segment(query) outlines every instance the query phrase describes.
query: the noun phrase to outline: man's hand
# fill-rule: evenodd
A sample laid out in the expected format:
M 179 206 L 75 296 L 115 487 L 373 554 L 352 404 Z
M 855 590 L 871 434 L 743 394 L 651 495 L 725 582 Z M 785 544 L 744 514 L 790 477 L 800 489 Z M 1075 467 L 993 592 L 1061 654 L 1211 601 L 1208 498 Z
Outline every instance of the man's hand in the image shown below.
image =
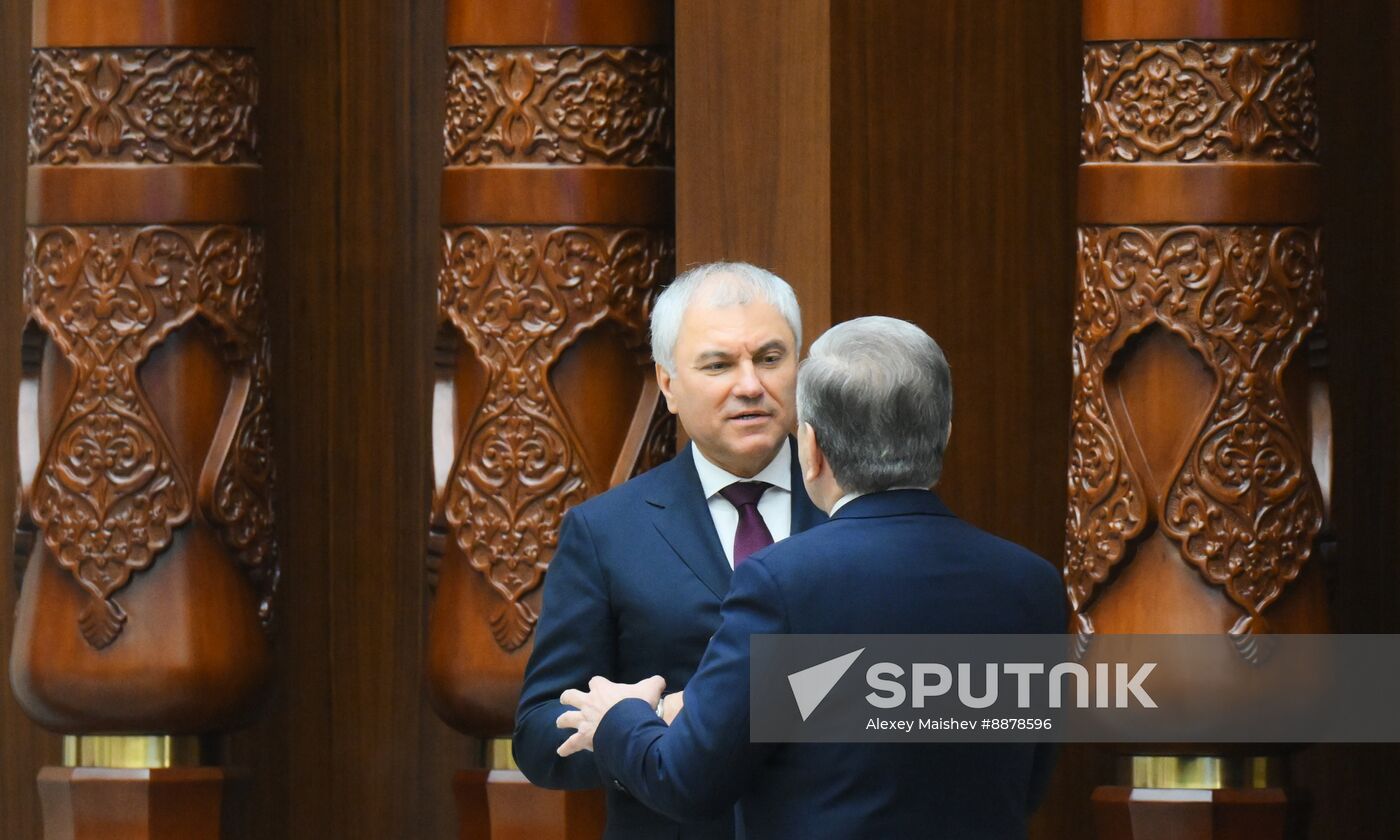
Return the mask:
M 622 700 L 632 698 L 642 699 L 652 706 L 656 706 L 665 687 L 665 680 L 659 676 L 654 676 L 633 684 L 617 684 L 598 675 L 590 679 L 587 692 L 574 689 L 566 690 L 560 697 L 561 704 L 575 709 L 561 714 L 555 722 L 560 729 L 577 729 L 557 750 L 560 756 L 565 757 L 582 750 L 593 750 L 593 735 L 600 721 L 612 707 Z
M 663 713 L 662 718 L 667 725 L 671 725 L 680 713 L 684 705 L 684 691 L 666 695 L 664 699 Z

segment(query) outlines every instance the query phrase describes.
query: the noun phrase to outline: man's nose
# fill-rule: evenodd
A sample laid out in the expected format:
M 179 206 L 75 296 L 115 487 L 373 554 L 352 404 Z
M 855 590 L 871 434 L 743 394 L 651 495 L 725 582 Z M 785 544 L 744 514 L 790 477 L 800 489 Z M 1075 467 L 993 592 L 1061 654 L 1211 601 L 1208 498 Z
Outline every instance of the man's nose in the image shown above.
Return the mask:
M 756 368 L 751 362 L 745 362 L 738 367 L 739 377 L 732 392 L 738 397 L 744 399 L 754 399 L 761 398 L 764 393 L 763 385 L 758 376 Z

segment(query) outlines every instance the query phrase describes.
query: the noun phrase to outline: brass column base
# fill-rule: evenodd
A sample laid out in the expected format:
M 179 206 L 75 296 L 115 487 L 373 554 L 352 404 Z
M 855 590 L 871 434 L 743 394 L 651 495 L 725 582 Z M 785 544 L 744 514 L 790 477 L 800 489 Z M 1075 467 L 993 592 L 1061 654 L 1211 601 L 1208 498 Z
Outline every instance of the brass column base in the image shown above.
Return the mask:
M 1096 837 L 1103 840 L 1288 840 L 1294 806 L 1283 786 L 1283 764 L 1278 758 L 1228 758 L 1212 756 L 1131 756 L 1120 763 L 1119 785 L 1098 787 L 1092 797 Z

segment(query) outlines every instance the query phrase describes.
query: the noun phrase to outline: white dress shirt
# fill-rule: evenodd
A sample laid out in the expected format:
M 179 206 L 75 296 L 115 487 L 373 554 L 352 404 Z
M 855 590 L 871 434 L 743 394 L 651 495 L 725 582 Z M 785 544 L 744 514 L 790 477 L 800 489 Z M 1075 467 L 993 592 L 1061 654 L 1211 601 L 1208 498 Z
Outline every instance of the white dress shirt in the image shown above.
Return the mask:
M 746 481 L 762 481 L 772 485 L 764 492 L 757 505 L 758 511 L 775 542 L 787 538 L 791 532 L 791 495 L 792 489 L 791 454 L 788 442 L 784 441 L 778 452 L 765 468 L 752 478 L 735 476 L 712 463 L 702 454 L 698 446 L 691 445 L 697 471 L 720 542 L 730 565 L 734 565 L 733 548 L 739 520 L 738 510 L 720 495 L 720 491 L 732 483 Z

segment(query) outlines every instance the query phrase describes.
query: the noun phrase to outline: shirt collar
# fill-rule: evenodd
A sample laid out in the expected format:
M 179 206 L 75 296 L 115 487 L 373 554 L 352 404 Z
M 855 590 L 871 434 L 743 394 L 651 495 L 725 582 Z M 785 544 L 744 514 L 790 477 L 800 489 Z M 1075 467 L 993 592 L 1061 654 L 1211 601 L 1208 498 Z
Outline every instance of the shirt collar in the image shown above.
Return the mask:
M 770 462 L 756 475 L 748 479 L 737 476 L 717 466 L 707 459 L 693 442 L 690 447 L 694 457 L 695 464 L 705 498 L 710 499 L 721 490 L 733 483 L 745 481 L 762 481 L 790 493 L 792 486 L 790 445 L 785 438 L 783 444 Z
M 829 513 L 829 516 L 834 516 L 839 509 L 849 502 L 866 494 L 856 492 L 852 492 L 844 495 L 835 503 Z

